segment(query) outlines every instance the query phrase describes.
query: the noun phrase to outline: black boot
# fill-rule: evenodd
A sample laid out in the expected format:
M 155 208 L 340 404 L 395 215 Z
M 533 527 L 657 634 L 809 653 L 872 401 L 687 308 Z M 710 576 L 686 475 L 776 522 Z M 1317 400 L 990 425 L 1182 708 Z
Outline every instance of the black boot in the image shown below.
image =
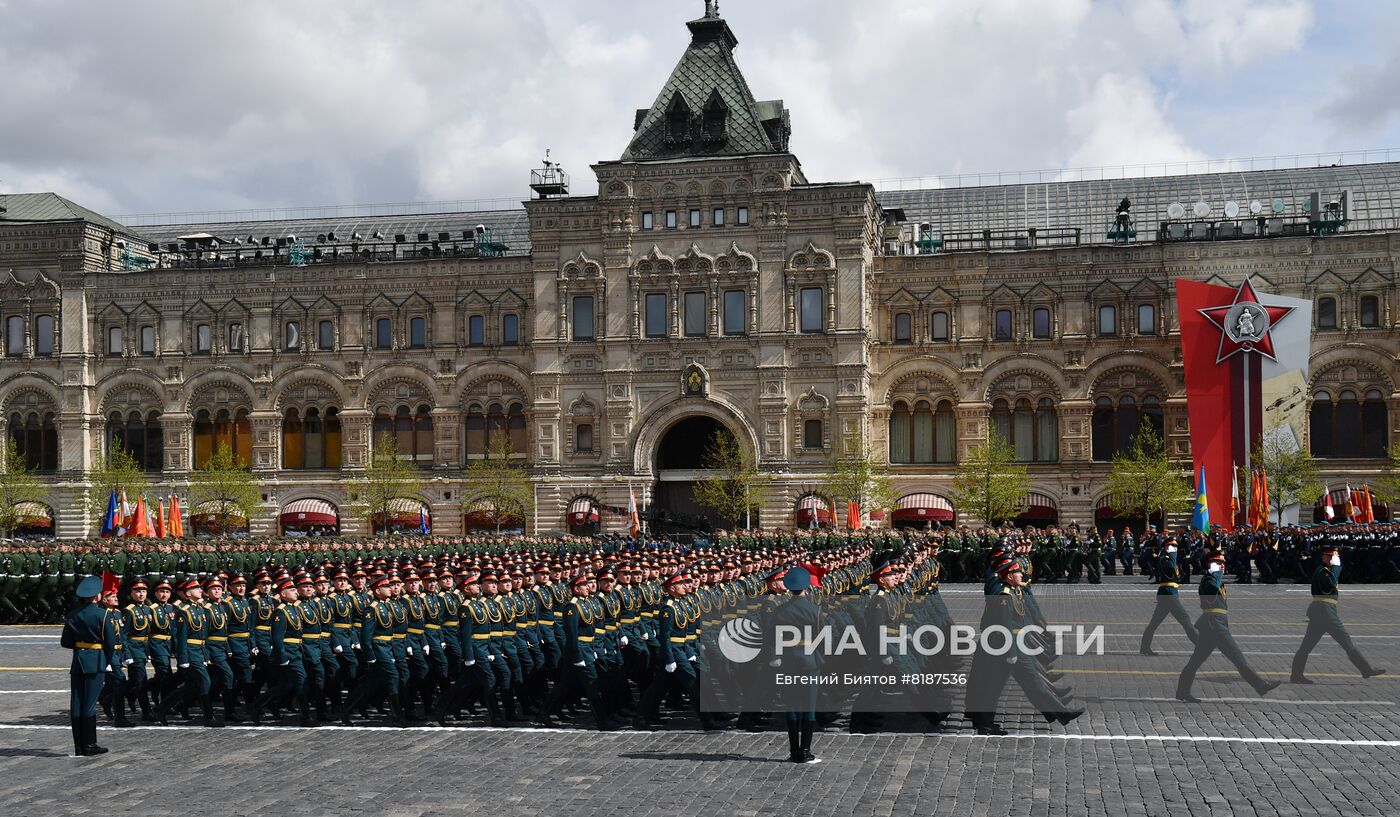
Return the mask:
M 86 736 L 86 745 L 84 751 L 84 755 L 98 755 L 107 753 L 107 749 L 97 744 L 97 717 L 94 715 L 84 717 Z
M 395 727 L 406 728 L 409 724 L 404 711 L 404 705 L 402 697 L 402 693 L 393 693 L 390 697 L 390 707 L 392 715 L 392 722 Z
M 310 728 L 318 725 L 312 714 L 310 702 L 305 692 L 297 697 L 297 704 L 299 708 L 301 716 L 301 720 L 300 725 L 305 728 Z
M 200 705 L 203 717 L 204 726 L 212 728 L 220 728 L 225 725 L 224 721 L 221 717 L 216 718 L 213 708 L 212 697 L 210 693 L 205 693 L 200 696 Z
M 131 728 L 137 726 L 134 722 L 128 719 L 126 713 L 127 705 L 126 696 L 123 694 L 115 694 L 112 696 L 113 702 L 113 726 L 117 728 Z
M 84 756 L 87 754 L 86 749 L 87 745 L 86 740 L 86 729 L 85 718 L 82 716 L 70 716 L 71 727 L 74 744 L 74 756 Z
M 814 720 L 804 720 L 800 721 L 800 740 L 801 762 L 806 763 L 817 763 L 821 760 L 815 757 L 810 750 L 814 731 L 816 725 Z
M 788 720 L 787 725 L 790 753 L 789 761 L 796 763 L 800 763 L 804 762 L 800 742 L 800 731 L 799 722 L 792 720 Z

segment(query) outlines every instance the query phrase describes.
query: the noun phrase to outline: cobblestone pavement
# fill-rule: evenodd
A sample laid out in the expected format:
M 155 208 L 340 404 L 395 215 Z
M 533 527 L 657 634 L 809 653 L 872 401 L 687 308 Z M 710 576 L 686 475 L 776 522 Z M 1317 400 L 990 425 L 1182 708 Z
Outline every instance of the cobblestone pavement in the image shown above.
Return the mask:
M 1218 655 L 1208 663 L 1195 688 L 1204 703 L 1188 707 L 1173 700 L 1174 685 L 1189 646 L 1174 621 L 1162 626 L 1155 659 L 1137 656 L 1137 638 L 1153 606 L 1151 586 L 1121 577 L 1098 588 L 1045 587 L 1037 590 L 1051 622 L 1107 621 L 1107 654 L 1061 664 L 1088 712 L 1068 727 L 1051 727 L 1029 713 L 1008 716 L 1009 738 L 976 737 L 962 719 L 923 734 L 916 718 L 891 716 L 889 734 L 854 735 L 831 726 L 814 743 L 821 765 L 786 764 L 786 734 L 702 733 L 683 720 L 658 733 L 485 728 L 282 727 L 206 729 L 189 726 L 102 730 L 99 738 L 113 752 L 97 758 L 72 758 L 66 717 L 68 652 L 57 647 L 57 627 L 0 627 L 0 813 L 13 815 L 370 814 L 394 817 L 475 813 L 514 814 L 949 815 L 1392 815 L 1400 773 L 1400 590 L 1379 586 L 1343 588 L 1342 614 L 1363 653 L 1397 674 L 1361 681 L 1331 640 L 1323 641 L 1308 667 L 1315 686 L 1286 685 L 1259 699 Z M 1231 586 L 1232 625 L 1252 664 L 1271 680 L 1287 680 L 1289 660 L 1303 632 L 1307 586 Z M 971 586 L 944 588 L 956 619 L 974 622 L 982 600 Z M 1195 594 L 1182 595 L 1191 611 Z

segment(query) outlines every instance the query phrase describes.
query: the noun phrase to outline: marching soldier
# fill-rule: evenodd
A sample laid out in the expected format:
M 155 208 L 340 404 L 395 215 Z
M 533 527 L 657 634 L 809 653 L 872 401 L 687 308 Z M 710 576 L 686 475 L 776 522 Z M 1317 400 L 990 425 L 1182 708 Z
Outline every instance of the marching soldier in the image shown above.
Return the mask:
M 1179 598 L 1179 585 L 1182 579 L 1177 554 L 1177 542 L 1175 538 L 1169 538 L 1158 561 L 1157 570 L 1158 586 L 1154 612 L 1142 636 L 1140 646 L 1140 654 L 1147 656 L 1158 655 L 1151 648 L 1153 637 L 1159 625 L 1170 615 L 1179 621 L 1192 645 L 1197 644 L 1197 633 L 1188 616 Z
M 148 647 L 152 632 L 152 615 L 151 606 L 147 604 L 148 588 L 144 580 L 138 578 L 129 589 L 129 602 L 122 610 L 122 631 L 124 639 L 124 661 L 126 665 L 127 697 L 139 703 L 143 721 L 152 721 L 147 677 Z
M 1312 599 L 1307 610 L 1308 626 L 1301 644 L 1292 661 L 1291 682 L 1297 684 L 1312 684 L 1304 675 L 1309 655 L 1324 635 L 1331 635 L 1365 679 L 1384 674 L 1386 670 L 1372 667 L 1356 647 L 1341 620 L 1338 611 L 1338 587 L 1342 564 L 1337 547 L 1330 545 L 1322 549 L 1319 563 L 1313 574 L 1311 587 Z
M 233 678 L 233 688 L 225 692 L 225 719 L 232 721 L 237 720 L 235 710 L 237 700 L 241 694 L 246 708 L 251 708 L 255 698 L 255 690 L 253 686 L 253 638 L 255 614 L 252 606 L 246 597 L 247 581 L 241 574 L 235 574 L 230 581 L 231 595 L 223 600 L 228 627 L 228 659 Z
M 1196 672 L 1215 650 L 1219 650 L 1236 668 L 1243 679 L 1251 685 L 1261 697 L 1278 686 L 1278 682 L 1266 682 L 1253 670 L 1231 634 L 1227 618 L 1228 608 L 1223 580 L 1225 555 L 1217 551 L 1208 556 L 1208 570 L 1202 577 L 1198 590 L 1202 613 L 1196 623 L 1197 637 L 1194 650 L 1178 680 L 1176 698 L 1184 702 L 1197 703 L 1201 702 L 1190 693 Z

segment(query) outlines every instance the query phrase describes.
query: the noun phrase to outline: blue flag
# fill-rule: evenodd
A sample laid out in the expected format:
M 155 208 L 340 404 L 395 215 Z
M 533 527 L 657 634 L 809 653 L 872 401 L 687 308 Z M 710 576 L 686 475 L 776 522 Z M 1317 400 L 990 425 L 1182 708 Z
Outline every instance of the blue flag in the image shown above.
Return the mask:
M 420 506 L 419 533 L 426 536 L 429 532 L 429 523 L 426 510 L 421 504 Z
M 117 533 L 114 529 L 113 522 L 117 515 L 117 498 L 114 488 L 109 495 L 109 501 L 103 517 L 100 533 L 100 537 L 108 537 Z
M 1196 489 L 1197 496 L 1192 518 L 1192 528 L 1208 534 L 1210 526 L 1209 512 L 1207 498 L 1206 475 L 1205 466 L 1200 468 Z

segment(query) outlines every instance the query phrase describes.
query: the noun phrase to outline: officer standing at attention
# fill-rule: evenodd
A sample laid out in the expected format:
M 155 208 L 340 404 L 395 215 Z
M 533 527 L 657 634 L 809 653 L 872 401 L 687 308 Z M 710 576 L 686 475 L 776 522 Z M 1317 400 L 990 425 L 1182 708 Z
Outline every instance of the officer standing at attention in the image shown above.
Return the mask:
M 803 566 L 795 566 L 788 569 L 783 577 L 783 584 L 790 594 L 789 599 L 774 611 L 764 633 L 766 639 L 776 632 L 778 627 L 796 627 L 798 632 L 814 633 L 820 628 L 820 611 L 805 595 L 812 585 L 812 574 Z M 811 753 L 811 745 L 816 723 L 817 693 L 815 684 L 793 684 L 786 696 L 789 709 L 786 717 L 790 752 L 789 761 L 796 763 L 821 762 Z M 797 649 L 785 651 L 782 656 L 769 663 L 782 666 L 784 673 L 797 676 L 812 676 L 817 671 L 816 658 L 809 650 L 799 645 Z
M 1180 675 L 1176 692 L 1176 699 L 1194 704 L 1201 702 L 1190 693 L 1196 672 L 1215 650 L 1219 650 L 1236 668 L 1243 679 L 1251 685 L 1261 697 L 1278 686 L 1278 682 L 1266 682 L 1251 668 L 1231 633 L 1227 617 L 1228 609 L 1223 581 L 1225 555 L 1217 551 L 1208 556 L 1208 568 L 1202 579 L 1198 590 L 1202 613 L 1196 622 L 1197 636 L 1194 651 Z
M 1340 556 L 1336 545 L 1325 545 L 1322 550 L 1320 562 L 1313 574 L 1311 587 L 1312 599 L 1307 610 L 1308 626 L 1303 640 L 1293 660 L 1290 681 L 1296 684 L 1312 684 L 1304 675 L 1309 655 L 1324 635 L 1331 635 L 1343 649 L 1364 679 L 1384 674 L 1387 670 L 1373 668 L 1356 647 L 1340 619 L 1337 608 L 1338 598 L 1338 581 L 1342 570 Z
M 105 590 L 102 576 L 88 576 L 79 585 L 75 593 L 83 603 L 66 618 L 61 636 L 61 646 L 74 651 L 70 672 L 70 717 L 76 756 L 100 755 L 109 751 L 96 743 L 97 702 L 102 686 L 103 677 L 116 663 L 117 628 L 98 600 Z

